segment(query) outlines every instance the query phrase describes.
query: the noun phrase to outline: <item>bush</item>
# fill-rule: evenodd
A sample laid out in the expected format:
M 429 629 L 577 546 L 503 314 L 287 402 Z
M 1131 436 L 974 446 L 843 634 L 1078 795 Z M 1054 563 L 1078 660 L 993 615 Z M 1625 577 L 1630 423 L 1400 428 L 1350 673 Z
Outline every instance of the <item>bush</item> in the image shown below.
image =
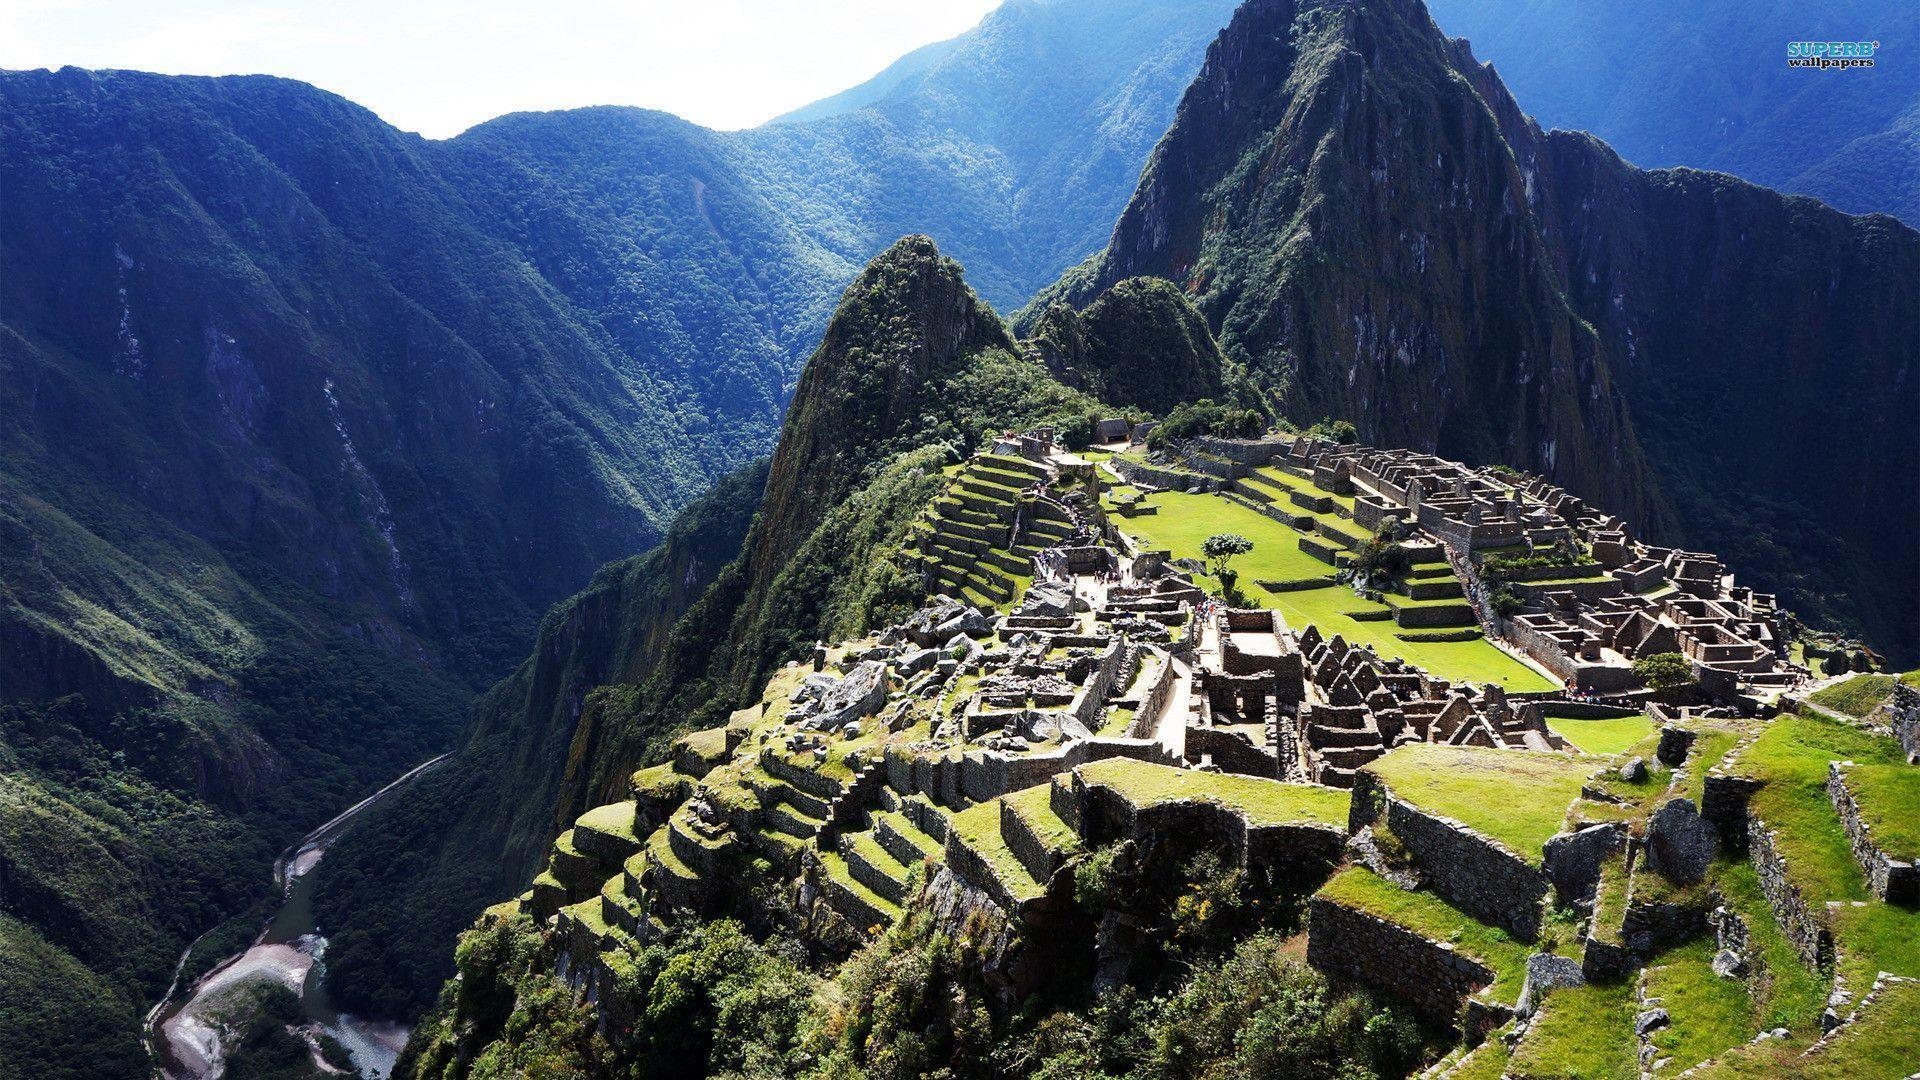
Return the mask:
M 1215 403 L 1210 398 L 1176 406 L 1163 422 L 1154 428 L 1148 438 L 1148 448 L 1161 449 L 1169 442 L 1205 435 L 1225 437 L 1254 437 L 1266 431 L 1266 417 L 1256 410 Z
M 1685 688 L 1696 684 L 1691 662 L 1683 654 L 1670 652 L 1642 657 L 1633 663 L 1634 674 L 1643 679 L 1650 688 L 1658 692 L 1663 692 Z

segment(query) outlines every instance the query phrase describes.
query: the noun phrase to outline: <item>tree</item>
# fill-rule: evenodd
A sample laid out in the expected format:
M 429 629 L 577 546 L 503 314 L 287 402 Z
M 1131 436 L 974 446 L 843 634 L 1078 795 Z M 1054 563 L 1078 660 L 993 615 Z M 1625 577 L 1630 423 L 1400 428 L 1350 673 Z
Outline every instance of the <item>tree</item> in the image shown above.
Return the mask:
M 1241 535 L 1229 533 L 1209 536 L 1202 544 L 1202 552 L 1216 576 L 1225 578 L 1230 574 L 1229 563 L 1233 557 L 1250 552 L 1253 548 L 1253 542 Z
M 1636 660 L 1633 665 L 1634 674 L 1643 679 L 1651 689 L 1661 692 L 1687 687 L 1695 683 L 1691 661 L 1681 653 L 1669 652 L 1650 655 Z

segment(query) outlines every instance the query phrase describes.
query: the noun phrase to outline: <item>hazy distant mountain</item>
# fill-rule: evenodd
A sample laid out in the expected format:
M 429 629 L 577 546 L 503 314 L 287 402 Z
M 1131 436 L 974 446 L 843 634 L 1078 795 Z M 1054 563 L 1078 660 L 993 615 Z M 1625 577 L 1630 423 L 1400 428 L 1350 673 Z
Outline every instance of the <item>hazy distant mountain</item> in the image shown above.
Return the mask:
M 504 117 L 440 143 L 397 131 L 363 108 L 304 84 L 263 77 L 208 79 L 76 70 L 0 73 L 0 883 L 0 940 L 0 967 L 38 973 L 9 1000 L 45 1000 L 98 974 L 66 1027 L 0 1008 L 0 1049 L 57 1042 L 111 1068 L 139 1059 L 134 1018 L 158 994 L 185 942 L 251 901 L 274 847 L 452 740 L 467 700 L 526 653 L 542 614 L 609 560 L 653 546 L 674 513 L 735 468 L 769 451 L 798 373 L 847 282 L 904 232 L 930 232 L 968 259 L 995 298 L 1014 303 L 1099 245 L 1230 3 L 1021 0 L 803 120 L 719 134 L 660 113 L 618 107 Z
M 1920 226 L 1920 6 L 1900 0 L 1841 0 L 1812 4 L 1726 0 L 1630 0 L 1598 4 L 1579 0 L 1431 0 L 1432 15 L 1445 33 L 1470 39 L 1477 57 L 1492 62 L 1525 109 L 1546 127 L 1590 131 L 1643 169 L 1677 165 L 1725 171 L 1782 191 L 1811 195 L 1849 213 L 1887 212 Z M 1878 40 L 1883 51 L 1871 70 L 1823 71 L 1787 67 L 1787 42 L 1802 40 Z

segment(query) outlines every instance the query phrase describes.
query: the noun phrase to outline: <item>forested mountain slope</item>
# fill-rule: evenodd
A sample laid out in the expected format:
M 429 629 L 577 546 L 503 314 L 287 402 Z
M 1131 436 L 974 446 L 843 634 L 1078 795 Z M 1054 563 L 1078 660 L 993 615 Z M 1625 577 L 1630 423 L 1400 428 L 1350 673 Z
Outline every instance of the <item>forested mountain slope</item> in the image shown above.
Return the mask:
M 456 739 L 468 701 L 527 654 L 542 614 L 609 562 L 648 550 L 696 495 L 769 451 L 789 394 L 841 290 L 873 252 L 915 228 L 951 232 L 1014 302 L 1098 244 L 1228 4 L 1018 3 L 952 43 L 944 61 L 855 109 L 761 131 L 724 134 L 635 108 L 505 117 L 442 143 L 397 131 L 363 108 L 307 85 L 264 77 L 209 79 L 74 70 L 0 73 L 0 721 L 0 880 L 34 882 L 0 892 L 7 956 L 58 956 L 22 987 L 89 965 L 104 977 L 84 1056 L 137 1061 L 135 1024 L 189 939 L 255 900 L 278 846 Z M 41 1047 L 51 1028 L 0 1010 L 0 1044 Z M 694 547 L 709 569 L 732 557 L 723 530 Z M 1044 65 L 1060 76 L 1036 95 L 1024 74 Z M 1106 28 L 1096 52 L 1074 37 L 1094 24 Z M 558 766 L 531 741 L 532 773 Z M 525 800 L 548 823 L 551 794 Z

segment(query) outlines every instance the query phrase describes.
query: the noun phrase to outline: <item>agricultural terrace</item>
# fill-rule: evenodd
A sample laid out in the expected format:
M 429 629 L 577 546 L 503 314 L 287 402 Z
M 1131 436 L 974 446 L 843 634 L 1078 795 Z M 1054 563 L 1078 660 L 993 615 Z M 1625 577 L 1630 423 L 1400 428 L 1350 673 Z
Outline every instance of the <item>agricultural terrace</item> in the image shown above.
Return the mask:
M 1559 832 L 1593 767 L 1591 762 L 1561 754 L 1417 743 L 1397 748 L 1363 768 L 1385 782 L 1395 797 L 1423 811 L 1455 820 L 1499 841 L 1534 865 L 1540 864 L 1544 843 Z
M 1209 535 L 1235 532 L 1253 541 L 1253 551 L 1232 561 L 1241 590 L 1252 601 L 1280 612 L 1296 630 L 1315 624 L 1325 636 L 1341 635 L 1352 645 L 1371 645 L 1382 657 L 1400 657 L 1441 678 L 1480 684 L 1497 683 L 1514 693 L 1556 690 L 1558 684 L 1483 639 L 1448 642 L 1407 640 L 1385 605 L 1366 600 L 1344 585 L 1331 583 L 1334 568 L 1299 549 L 1300 531 L 1217 494 L 1165 491 L 1144 494 L 1138 505 L 1144 512 L 1112 519 L 1145 549 L 1170 551 L 1173 557 L 1204 561 L 1200 546 Z M 1258 583 L 1303 581 L 1322 578 L 1330 582 L 1318 588 L 1273 591 Z M 1211 574 L 1196 574 L 1196 582 L 1217 592 L 1221 585 Z M 1343 525 L 1358 530 L 1351 521 Z

